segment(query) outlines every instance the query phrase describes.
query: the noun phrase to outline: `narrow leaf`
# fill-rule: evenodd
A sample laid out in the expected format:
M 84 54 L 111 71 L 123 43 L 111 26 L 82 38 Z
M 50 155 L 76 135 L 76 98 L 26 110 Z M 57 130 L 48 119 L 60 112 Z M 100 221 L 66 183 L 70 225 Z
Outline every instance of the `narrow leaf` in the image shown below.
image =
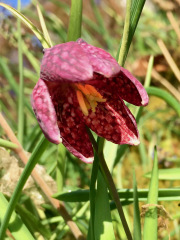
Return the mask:
M 168 104 L 176 111 L 179 116 L 180 116 L 180 103 L 170 94 L 166 91 L 155 87 L 147 87 L 146 90 L 149 96 L 150 95 L 156 96 L 162 99 L 168 103 L 166 104 Z
M 67 41 L 75 41 L 79 38 L 81 37 L 81 31 L 82 13 L 82 7 L 83 1 L 81 0 L 71 0 L 71 6 L 70 17 L 68 31 L 68 37 Z
M 140 215 L 139 204 L 138 197 L 137 186 L 135 173 L 134 171 L 133 180 L 133 187 L 134 193 L 133 191 L 134 203 L 134 218 L 133 223 L 134 221 L 133 239 L 136 240 L 141 240 L 141 224 Z
M 31 234 L 18 215 L 17 216 L 15 212 L 13 212 L 9 223 L 9 227 L 8 227 L 11 232 L 11 233 L 15 239 L 32 240 L 34 240 L 33 236 Z M 0 218 L 1 222 L 4 217 L 8 207 L 8 202 L 2 193 L 0 193 L 0 207 L 1 205 Z
M 88 197 L 90 201 L 90 218 L 88 232 L 87 240 L 95 239 L 94 238 L 94 226 L 95 212 L 95 208 L 96 190 L 96 182 L 98 174 L 99 165 L 99 161 L 96 153 L 95 152 L 94 160 L 92 168 L 91 178 L 90 187 L 90 191 L 88 191 Z
M 157 151 L 155 147 L 154 154 L 154 160 L 152 174 L 149 190 L 147 204 L 143 207 L 145 207 L 143 210 L 145 214 L 144 229 L 144 239 L 149 240 L 155 240 L 157 239 L 158 223 L 157 207 L 158 199 L 158 164 Z
M 48 32 L 45 21 L 44 22 L 44 17 L 43 16 L 40 8 L 38 4 L 37 5 L 37 9 L 39 17 L 40 22 L 43 32 L 44 35 L 46 39 L 50 46 L 51 48 L 53 45 Z
M 1 137 L 0 139 L 0 146 L 2 147 L 16 149 L 14 148 L 18 148 L 18 146 L 14 143 L 11 142 L 7 140 L 2 139 Z
M 25 25 L 27 25 L 27 27 L 33 31 L 36 36 L 40 41 L 42 44 L 44 48 L 49 48 L 50 46 L 48 42 L 38 28 L 36 28 L 34 24 L 22 14 L 12 7 L 4 3 L 0 3 L 0 7 L 1 6 L 7 9 L 12 13 L 18 18 L 20 18 Z
M 173 168 L 171 169 L 160 169 L 159 172 L 159 179 L 162 180 L 180 180 L 180 168 Z M 151 178 L 151 172 L 148 173 L 144 175 L 144 176 L 148 178 Z
M 58 193 L 53 195 L 53 197 L 59 200 L 67 202 L 84 202 L 89 201 L 89 190 L 85 190 L 79 189 L 75 191 L 70 191 L 63 193 Z M 165 201 L 180 200 L 180 188 L 167 188 L 165 189 L 159 189 L 158 200 L 159 201 Z M 127 203 L 128 205 L 128 202 L 132 202 L 134 201 L 133 196 L 133 189 L 120 189 L 122 190 L 118 190 L 119 197 L 121 198 L 121 201 L 127 201 Z M 140 201 L 147 201 L 148 194 L 149 190 L 147 189 L 138 189 L 139 202 Z M 109 199 L 111 199 L 110 195 L 109 194 Z
M 107 188 L 106 184 L 102 175 L 100 171 L 98 173 L 97 188 L 95 204 L 95 212 L 94 227 L 95 239 L 98 240 L 114 240 L 115 238 L 113 230 L 112 222 L 111 217 Z

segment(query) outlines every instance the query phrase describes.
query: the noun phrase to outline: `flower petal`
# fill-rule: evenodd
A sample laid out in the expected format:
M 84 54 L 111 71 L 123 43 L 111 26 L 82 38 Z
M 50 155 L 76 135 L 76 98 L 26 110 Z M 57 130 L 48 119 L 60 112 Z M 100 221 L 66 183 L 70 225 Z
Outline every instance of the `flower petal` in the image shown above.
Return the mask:
M 55 110 L 49 92 L 48 88 L 45 82 L 41 79 L 39 79 L 36 85 L 33 90 L 33 92 L 31 98 L 32 107 L 33 109 L 40 126 L 44 134 L 48 140 L 54 143 L 58 144 L 62 141 L 57 123 L 57 119 Z
M 88 116 L 84 116 L 85 124 L 100 136 L 105 138 L 110 141 L 117 144 L 123 144 L 138 145 L 139 143 L 139 136 L 135 120 L 133 116 L 129 110 L 121 99 L 113 96 L 114 97 L 109 98 L 105 103 L 99 103 L 94 114 L 92 111 Z
M 121 67 L 121 69 L 119 73 L 117 75 L 114 80 L 117 82 L 117 86 L 116 88 L 119 93 L 119 94 L 121 97 L 123 99 L 128 102 L 137 106 L 145 106 L 148 104 L 149 100 L 148 96 L 146 91 L 140 82 L 127 70 Z
M 69 151 L 70 152 L 75 156 L 81 160 L 86 163 L 93 163 L 94 159 L 94 155 L 93 154 L 89 154 L 89 156 L 85 156 L 84 154 L 77 150 L 76 146 L 69 145 L 71 144 L 64 139 L 63 140 L 63 144 Z
M 93 74 L 93 70 L 86 53 L 84 51 L 79 45 L 78 43 L 74 42 L 68 42 L 66 43 L 57 45 L 44 51 L 44 56 L 42 60 L 41 69 L 41 79 L 49 81 L 61 81 L 65 82 L 82 81 L 87 80 L 92 78 Z
M 62 142 L 69 151 L 74 155 L 83 161 L 87 163 L 92 163 L 94 158 L 92 157 L 94 156 L 93 151 L 92 145 L 88 136 L 85 125 L 82 121 L 82 117 L 83 115 L 81 110 L 80 109 L 75 92 L 76 91 L 71 91 L 70 87 L 66 92 L 66 96 L 64 96 L 64 102 L 60 107 L 54 102 L 57 101 L 58 103 L 58 96 L 56 96 L 56 99 L 53 99 L 54 104 L 56 107 L 57 114 L 58 118 L 58 126 L 60 130 L 62 139 Z M 58 110 L 61 109 L 61 112 Z
M 140 82 L 129 72 L 125 69 L 121 67 L 121 71 L 115 76 L 110 78 L 107 78 L 100 74 L 96 73 L 94 73 L 93 79 L 87 82 L 89 84 L 94 86 L 102 95 L 106 94 L 110 96 L 111 95 L 119 95 L 120 97 L 128 102 L 137 106 L 145 106 L 148 104 L 149 100 L 148 96 L 146 91 Z
M 86 53 L 93 68 L 94 72 L 100 73 L 106 77 L 110 77 L 116 74 L 120 71 L 120 67 L 116 60 L 107 52 L 104 50 L 100 48 L 95 47 L 87 43 L 83 40 L 82 39 L 78 39 L 77 42 L 82 48 Z

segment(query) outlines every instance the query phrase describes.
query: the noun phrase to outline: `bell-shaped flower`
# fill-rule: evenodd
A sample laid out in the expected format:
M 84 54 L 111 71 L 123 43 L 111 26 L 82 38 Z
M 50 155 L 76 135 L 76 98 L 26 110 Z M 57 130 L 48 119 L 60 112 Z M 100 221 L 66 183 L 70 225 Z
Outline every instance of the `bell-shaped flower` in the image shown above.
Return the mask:
M 40 78 L 35 87 L 32 94 L 32 106 L 40 126 L 44 134 L 48 140 L 56 144 L 63 143 L 66 148 L 74 155 L 86 163 L 91 163 L 93 160 L 93 148 L 86 129 L 88 127 L 98 135 L 116 144 L 126 144 L 135 145 L 139 144 L 139 136 L 136 123 L 134 118 L 130 111 L 123 101 L 124 100 L 137 106 L 144 106 L 148 104 L 148 96 L 144 88 L 138 80 L 130 73 L 126 69 L 122 68 L 112 56 L 104 50 L 88 44 L 81 39 L 74 42 L 69 42 L 57 45 L 51 48 L 44 50 L 44 56 L 42 60 Z

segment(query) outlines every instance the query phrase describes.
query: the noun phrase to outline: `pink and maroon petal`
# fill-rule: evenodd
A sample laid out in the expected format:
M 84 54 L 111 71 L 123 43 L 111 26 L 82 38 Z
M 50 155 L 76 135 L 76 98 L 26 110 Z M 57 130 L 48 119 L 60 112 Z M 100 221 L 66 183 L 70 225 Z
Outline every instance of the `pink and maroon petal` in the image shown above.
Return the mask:
M 33 109 L 40 126 L 44 134 L 48 140 L 56 144 L 58 144 L 62 141 L 57 123 L 57 118 L 53 103 L 52 102 L 47 85 L 46 84 L 42 79 L 39 79 L 39 80 L 33 90 L 33 92 L 31 98 L 32 107 Z
M 98 135 L 105 138 L 107 140 L 117 144 L 123 144 L 138 145 L 139 143 L 139 136 L 135 120 L 133 116 L 129 110 L 125 105 L 123 101 L 119 98 L 111 98 L 104 103 L 99 103 L 94 114 L 92 111 L 88 116 L 84 116 L 85 124 L 94 131 Z
M 100 74 L 94 72 L 93 79 L 89 81 L 88 80 L 88 84 L 92 85 L 103 95 L 109 95 L 109 96 L 113 95 L 117 95 L 128 102 L 137 106 L 146 106 L 148 103 L 149 99 L 146 91 L 140 82 L 129 72 L 125 69 L 121 67 L 121 71 L 115 76 L 111 78 L 107 78 Z
M 68 150 L 70 152 L 75 156 L 81 160 L 86 163 L 93 163 L 94 159 L 94 155 L 92 154 L 90 154 L 86 157 L 84 154 L 77 150 L 77 148 L 69 144 L 71 143 L 67 142 L 64 138 L 62 144 L 63 142 L 63 144 Z
M 87 80 L 92 78 L 93 74 L 93 70 L 86 53 L 85 52 L 80 45 L 76 42 L 68 42 L 66 43 L 57 45 L 44 51 L 44 56 L 42 60 L 41 69 L 41 79 L 49 81 L 74 82 Z
M 60 116 L 58 113 L 58 126 L 60 130 L 62 139 L 62 142 L 69 151 L 74 155 L 83 161 L 87 163 L 92 163 L 94 158 L 92 157 L 94 156 L 93 151 L 92 145 L 88 136 L 85 125 L 82 121 L 82 115 L 83 115 L 79 107 L 75 93 L 75 92 L 71 91 L 68 89 L 67 97 L 66 97 L 65 101 L 61 107 L 62 111 L 61 110 Z
M 137 106 L 146 106 L 148 103 L 149 99 L 146 91 L 140 82 L 127 70 L 121 67 L 121 69 L 120 71 L 114 79 L 115 83 L 117 83 L 117 87 L 116 88 L 121 98 L 128 102 Z
M 87 43 L 83 40 L 82 39 L 78 39 L 77 42 L 82 48 L 85 53 L 86 51 L 86 53 L 93 68 L 94 72 L 100 73 L 106 77 L 110 77 L 116 74 L 120 71 L 120 67 L 116 60 L 107 52 L 104 50 L 100 48 L 95 47 Z

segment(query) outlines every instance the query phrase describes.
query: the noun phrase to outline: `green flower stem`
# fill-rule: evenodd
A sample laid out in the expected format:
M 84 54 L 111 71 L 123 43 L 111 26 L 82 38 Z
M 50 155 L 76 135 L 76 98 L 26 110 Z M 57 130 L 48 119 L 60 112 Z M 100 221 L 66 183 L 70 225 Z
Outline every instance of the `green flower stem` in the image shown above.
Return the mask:
M 23 61 L 22 44 L 21 27 L 21 20 L 19 17 L 17 21 L 18 40 L 18 58 L 19 62 L 18 67 L 19 65 L 19 90 L 18 107 L 18 139 L 21 144 L 23 144 L 24 128 L 24 87 L 23 70 Z M 21 0 L 18 0 L 18 10 L 20 13 L 21 7 Z
M 94 230 L 94 223 L 95 209 L 95 205 L 96 189 L 96 183 L 98 174 L 99 164 L 99 160 L 97 155 L 95 151 L 94 158 L 94 162 L 93 162 L 91 178 L 90 185 L 89 197 L 90 203 L 90 220 L 89 225 L 88 238 L 87 238 L 88 240 L 95 239 Z
M 82 14 L 82 0 L 71 0 L 71 6 L 70 17 L 68 31 L 67 41 L 75 41 L 79 38 L 81 37 L 81 32 Z
M 5 140 L 1 138 L 0 139 L 0 146 L 2 147 L 14 149 L 18 148 L 18 145 L 7 140 Z
M 21 194 L 23 188 L 27 180 L 38 161 L 41 156 L 46 149 L 49 143 L 43 136 L 42 138 L 34 150 L 32 154 L 29 159 L 29 160 L 24 169 L 19 180 L 15 189 L 10 200 L 9 205 L 4 218 L 1 225 L 0 234 L 0 239 L 3 240 L 5 236 L 6 229 L 7 229 L 9 221 L 14 209 L 16 204 L 18 201 Z
M 122 224 L 128 240 L 132 240 L 131 232 L 130 232 L 123 210 L 122 205 L 119 198 L 117 191 L 112 178 L 111 173 L 110 173 L 104 158 L 103 153 L 103 147 L 105 139 L 101 138 L 98 145 L 97 144 L 92 134 L 89 129 L 87 129 L 88 133 L 94 148 L 97 154 L 99 159 L 99 163 L 102 173 L 107 185 L 111 196 L 115 203 L 120 217 L 122 222 Z M 99 148 L 100 146 L 100 150 Z
M 126 14 L 124 28 L 123 34 L 121 47 L 120 49 L 120 53 L 119 57 L 118 62 L 120 66 L 124 66 L 126 54 L 127 47 L 129 34 L 130 28 L 130 24 L 131 10 L 132 0 L 127 0 L 126 7 Z

